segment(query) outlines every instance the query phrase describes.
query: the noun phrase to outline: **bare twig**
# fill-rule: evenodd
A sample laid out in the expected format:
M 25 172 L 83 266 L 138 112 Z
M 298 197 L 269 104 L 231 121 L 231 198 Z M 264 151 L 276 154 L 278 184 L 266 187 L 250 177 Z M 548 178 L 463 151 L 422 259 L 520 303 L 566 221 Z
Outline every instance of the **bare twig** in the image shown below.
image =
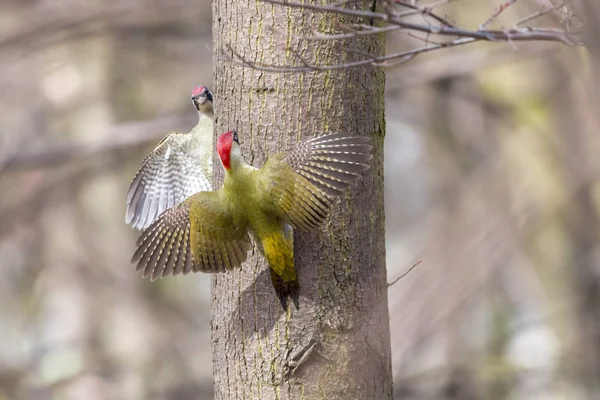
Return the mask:
M 434 19 L 439 22 L 443 25 L 447 27 L 455 28 L 455 25 L 450 22 L 445 18 L 438 15 L 432 11 L 435 6 L 417 6 L 406 2 L 402 0 L 394 0 L 395 3 L 403 7 L 411 9 L 416 12 L 406 14 L 402 13 L 398 14 L 398 16 L 406 16 L 412 14 L 416 14 L 416 13 L 425 15 Z
M 401 52 L 391 54 L 384 56 L 380 56 L 366 55 L 369 57 L 362 60 L 339 64 L 320 66 L 313 64 L 302 58 L 300 60 L 304 66 L 281 66 L 269 64 L 256 63 L 245 58 L 235 51 L 230 44 L 227 49 L 232 52 L 234 58 L 230 57 L 231 61 L 236 62 L 240 64 L 263 72 L 286 73 L 309 72 L 318 72 L 367 66 L 389 67 L 394 66 L 407 61 L 420 54 L 448 47 L 455 47 L 476 41 L 471 38 L 461 38 L 455 40 Z
M 516 2 L 518 0 L 509 0 L 497 7 L 493 14 L 480 26 L 479 30 L 485 30 L 491 23 L 495 21 L 500 14 L 510 6 Z
M 308 9 L 319 12 L 331 13 L 364 18 L 380 20 L 407 29 L 428 33 L 448 36 L 467 37 L 484 41 L 555 41 L 570 45 L 575 45 L 564 31 L 549 30 L 540 28 L 536 30 L 532 30 L 528 28 L 519 29 L 472 31 L 453 27 L 421 25 L 407 21 L 393 14 L 361 10 L 349 9 L 326 5 L 307 4 L 285 0 L 260 0 L 264 2 L 293 8 Z
M 519 27 L 540 17 L 555 11 L 559 8 L 563 6 L 567 5 L 572 2 L 569 0 L 562 3 L 557 6 L 547 7 L 542 7 L 536 12 L 520 19 L 515 23 L 515 27 Z
M 335 40 L 348 39 L 360 36 L 377 35 L 375 34 L 386 33 L 398 30 L 403 28 L 396 26 L 388 26 L 380 28 L 368 25 L 361 24 L 357 26 L 362 29 L 353 29 L 348 25 L 341 28 L 345 30 L 351 32 L 339 34 L 323 34 L 317 31 L 313 32 L 313 36 L 306 36 L 302 39 L 309 40 Z
M 354 3 L 359 1 L 361 0 L 342 0 L 334 4 L 333 5 L 333 6 L 340 7 L 347 4 Z
M 342 40 L 400 30 L 426 43 L 423 47 L 383 56 L 361 53 L 365 59 L 332 65 L 318 65 L 304 58 L 292 49 L 286 49 L 293 52 L 301 65 L 288 66 L 257 63 L 238 54 L 232 46 L 228 45 L 229 54 L 233 55 L 230 59 L 243 65 L 261 71 L 283 73 L 328 71 L 365 66 L 388 67 L 405 62 L 422 53 L 479 41 L 506 42 L 513 44 L 520 41 L 540 41 L 557 42 L 569 45 L 582 45 L 578 40 L 575 44 L 572 38 L 565 30 L 559 29 L 535 27 L 519 27 L 526 21 L 522 20 L 511 29 L 491 30 L 486 29 L 499 15 L 518 0 L 508 0 L 496 9 L 494 13 L 476 31 L 459 28 L 433 11 L 435 7 L 448 3 L 453 0 L 441 0 L 425 6 L 418 6 L 403 0 L 390 0 L 383 5 L 384 12 L 347 8 L 343 7 L 352 1 L 341 1 L 332 5 L 309 4 L 287 0 L 260 0 L 266 3 L 321 12 L 382 21 L 384 26 L 374 26 L 358 23 L 338 26 L 347 32 L 334 34 L 324 34 L 314 31 L 313 36 L 300 38 L 310 40 Z M 410 9 L 410 15 L 422 14 L 427 23 L 421 24 L 406 20 L 407 12 L 397 12 L 394 5 Z M 438 36 L 450 36 L 455 38 L 448 41 L 440 41 Z M 426 39 L 415 34 L 416 32 L 426 33 Z M 542 13 L 530 16 L 528 20 L 534 19 Z M 431 39 L 429 35 L 437 35 L 438 38 Z M 349 52 L 355 52 L 350 48 L 344 48 Z
M 393 281 L 390 283 L 388 283 L 388 287 L 390 287 L 399 281 L 406 276 L 419 265 L 422 263 L 422 260 L 420 260 L 414 264 L 406 271 Z

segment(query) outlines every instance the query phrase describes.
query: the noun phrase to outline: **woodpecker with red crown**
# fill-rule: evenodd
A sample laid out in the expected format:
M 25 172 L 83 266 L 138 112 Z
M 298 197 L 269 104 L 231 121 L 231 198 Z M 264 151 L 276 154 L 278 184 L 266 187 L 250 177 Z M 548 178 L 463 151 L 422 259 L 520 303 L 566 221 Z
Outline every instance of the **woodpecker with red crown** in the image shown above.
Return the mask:
M 197 193 L 164 213 L 140 236 L 132 262 L 137 263 L 137 269 L 153 280 L 164 276 L 194 272 L 222 272 L 238 267 L 245 261 L 252 234 L 261 252 L 269 264 L 272 282 L 283 308 L 287 310 L 287 296 L 291 297 L 298 309 L 298 284 L 294 263 L 292 227 L 313 231 L 326 220 L 336 197 L 341 195 L 351 182 L 360 177 L 362 172 L 370 167 L 371 153 L 370 138 L 340 134 L 330 134 L 303 141 L 288 151 L 269 158 L 261 169 L 250 166 L 242 157 L 237 133 L 231 130 L 218 138 L 217 149 L 225 174 L 223 187 L 216 191 Z
M 192 90 L 191 99 L 199 115 L 199 120 L 196 126 L 188 133 L 169 133 L 145 159 L 130 185 L 127 195 L 126 208 L 126 222 L 138 229 L 144 229 L 157 219 L 164 211 L 180 203 L 196 192 L 211 190 L 213 139 L 213 96 L 206 86 L 197 86 Z

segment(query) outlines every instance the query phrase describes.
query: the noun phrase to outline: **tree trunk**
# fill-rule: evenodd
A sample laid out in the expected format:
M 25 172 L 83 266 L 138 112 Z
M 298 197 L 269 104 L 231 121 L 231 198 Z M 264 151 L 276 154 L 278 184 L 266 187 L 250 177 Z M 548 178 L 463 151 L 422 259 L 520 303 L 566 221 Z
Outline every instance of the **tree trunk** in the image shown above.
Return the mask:
M 561 96 L 553 98 L 558 104 L 555 109 L 563 111 L 558 114 L 562 134 L 563 144 L 560 148 L 563 153 L 567 182 L 580 182 L 581 187 L 572 190 L 574 194 L 567 227 L 570 236 L 573 259 L 569 269 L 572 275 L 573 292 L 577 295 L 575 299 L 575 315 L 577 319 L 577 336 L 578 354 L 576 366 L 577 373 L 588 399 L 600 399 L 600 276 L 598 269 L 597 252 L 599 215 L 594 199 L 595 186 L 594 167 L 596 154 L 590 148 L 590 139 L 597 135 L 598 119 L 593 120 L 594 124 L 584 124 L 580 107 L 575 107 L 568 97 Z M 586 47 L 591 55 L 589 59 L 592 73 L 588 88 L 589 110 L 597 110 L 600 105 L 599 87 L 600 83 L 598 76 L 600 69 L 600 47 L 597 41 L 600 30 L 600 6 L 596 0 L 587 0 L 582 2 L 582 10 L 580 14 L 584 16 Z M 564 68 L 558 72 L 564 75 L 563 82 L 573 70 Z
M 331 32 L 340 17 L 266 4 L 259 1 L 215 0 L 213 6 L 214 63 L 215 67 L 216 134 L 237 128 L 244 156 L 252 165 L 261 166 L 267 157 L 307 138 L 327 132 L 343 132 L 372 136 L 374 146 L 372 167 L 336 205 L 330 218 L 320 232 L 295 232 L 295 261 L 300 283 L 300 308 L 284 314 L 272 287 L 266 263 L 255 249 L 241 270 L 213 277 L 212 340 L 216 399 L 390 399 L 392 395 L 391 360 L 385 260 L 383 183 L 384 97 L 384 72 L 379 69 L 367 67 L 357 69 L 287 74 L 263 72 L 244 67 L 225 56 L 229 48 L 252 61 L 270 64 L 303 66 L 296 53 L 309 62 L 331 64 L 361 58 L 360 52 L 382 55 L 384 48 L 384 36 L 365 36 L 343 42 L 302 40 L 316 29 Z M 216 163 L 216 182 L 219 187 L 223 177 L 222 168 Z M 352 4 L 363 9 L 372 7 L 371 3 L 358 1 Z M 359 50 L 351 53 L 343 51 L 342 46 Z M 352 20 L 368 24 L 367 20 Z

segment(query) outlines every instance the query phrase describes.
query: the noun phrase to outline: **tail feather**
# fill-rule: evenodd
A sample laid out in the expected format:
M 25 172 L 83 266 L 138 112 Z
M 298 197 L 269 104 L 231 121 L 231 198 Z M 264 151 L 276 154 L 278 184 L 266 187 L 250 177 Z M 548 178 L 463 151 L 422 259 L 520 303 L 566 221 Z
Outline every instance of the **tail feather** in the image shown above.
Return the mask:
M 287 298 L 291 297 L 297 309 L 299 308 L 299 285 L 295 269 L 293 247 L 293 229 L 291 225 L 283 223 L 269 232 L 257 235 L 258 248 L 265 258 L 270 268 L 271 280 L 283 308 L 287 311 Z
M 276 292 L 284 311 L 287 310 L 288 303 L 287 302 L 288 297 L 291 298 L 293 303 L 297 310 L 299 310 L 299 282 L 297 279 L 292 281 L 285 281 L 271 269 L 270 270 L 271 278 L 273 286 Z

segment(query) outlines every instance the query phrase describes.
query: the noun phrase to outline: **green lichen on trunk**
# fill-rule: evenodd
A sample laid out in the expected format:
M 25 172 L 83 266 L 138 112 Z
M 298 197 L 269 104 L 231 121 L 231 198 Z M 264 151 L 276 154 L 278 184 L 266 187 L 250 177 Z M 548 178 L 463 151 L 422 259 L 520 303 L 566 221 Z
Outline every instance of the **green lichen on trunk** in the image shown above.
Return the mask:
M 344 52 L 343 48 L 351 47 L 376 55 L 384 54 L 384 35 L 368 36 L 342 41 L 309 41 L 301 39 L 317 28 L 323 32 L 334 32 L 338 22 L 369 23 L 365 21 L 270 5 L 255 1 L 215 0 L 213 4 L 216 119 L 216 134 L 237 128 L 245 157 L 256 166 L 262 165 L 267 157 L 303 139 L 327 132 L 346 132 L 373 137 L 374 153 L 373 166 L 336 205 L 331 217 L 320 232 L 295 232 L 295 260 L 300 282 L 300 309 L 283 312 L 272 288 L 266 264 L 255 249 L 241 270 L 213 278 L 212 334 L 216 399 L 346 399 L 351 398 L 390 399 L 392 394 L 391 364 L 385 259 L 383 190 L 383 141 L 385 134 L 384 105 L 384 71 L 369 67 L 320 73 L 281 74 L 263 72 L 242 67 L 226 56 L 228 46 L 251 61 L 266 64 L 303 66 L 296 53 L 312 63 L 323 65 L 355 60 L 358 54 Z M 363 9 L 371 8 L 371 2 L 359 1 L 351 6 Z M 217 186 L 222 180 L 221 166 L 215 163 Z M 250 36 L 242 37 L 238 32 L 245 32 Z

